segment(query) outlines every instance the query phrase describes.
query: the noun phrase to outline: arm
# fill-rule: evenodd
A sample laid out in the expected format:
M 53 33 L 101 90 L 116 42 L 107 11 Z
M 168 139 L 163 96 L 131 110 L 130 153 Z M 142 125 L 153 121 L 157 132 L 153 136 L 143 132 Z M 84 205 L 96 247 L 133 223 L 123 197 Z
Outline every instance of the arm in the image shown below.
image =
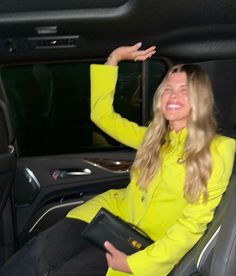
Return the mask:
M 151 47 L 146 50 L 138 50 L 141 46 L 141 44 L 136 44 L 133 46 L 128 46 L 120 47 L 113 51 L 111 55 L 108 58 L 106 65 L 91 65 L 91 119 L 96 125 L 113 138 L 126 145 L 136 149 L 138 148 L 142 140 L 146 130 L 146 128 L 141 126 L 122 117 L 114 111 L 113 102 L 118 73 L 118 69 L 117 65 L 119 61 L 127 59 L 133 59 L 144 60 L 149 57 L 154 53 L 153 47 Z
M 187 204 L 185 208 L 183 209 L 182 214 L 176 222 L 166 233 L 163 237 L 144 250 L 127 257 L 128 265 L 132 272 L 137 276 L 148 275 L 156 275 L 163 276 L 168 274 L 172 270 L 174 266 L 193 246 L 201 237 L 205 231 L 207 225 L 213 218 L 215 209 L 219 203 L 228 183 L 232 170 L 233 161 L 235 153 L 235 140 L 226 138 L 220 138 L 220 142 L 216 142 L 217 146 L 212 148 L 212 159 L 213 167 L 212 174 L 208 182 L 208 187 L 209 197 L 206 204 L 202 203 L 202 198 L 196 204 Z
M 141 126 L 122 117 L 114 111 L 113 105 L 113 101 L 118 71 L 117 67 L 105 65 L 91 65 L 91 119 L 96 125 L 113 138 L 122 143 L 133 148 L 137 149 L 141 142 L 143 138 L 146 128 Z

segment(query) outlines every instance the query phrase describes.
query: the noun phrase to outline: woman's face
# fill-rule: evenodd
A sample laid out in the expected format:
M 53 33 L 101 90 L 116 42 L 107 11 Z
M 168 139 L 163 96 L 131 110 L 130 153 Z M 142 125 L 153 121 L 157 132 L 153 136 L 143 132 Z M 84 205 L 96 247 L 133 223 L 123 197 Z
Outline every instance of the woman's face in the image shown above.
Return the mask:
M 161 105 L 162 111 L 166 119 L 169 123 L 171 130 L 175 130 L 178 131 L 184 127 L 185 127 L 187 123 L 187 119 L 190 114 L 191 110 L 191 105 L 190 103 L 187 82 L 187 76 L 185 72 L 176 72 L 178 73 L 173 73 L 168 76 L 164 90 L 161 96 Z

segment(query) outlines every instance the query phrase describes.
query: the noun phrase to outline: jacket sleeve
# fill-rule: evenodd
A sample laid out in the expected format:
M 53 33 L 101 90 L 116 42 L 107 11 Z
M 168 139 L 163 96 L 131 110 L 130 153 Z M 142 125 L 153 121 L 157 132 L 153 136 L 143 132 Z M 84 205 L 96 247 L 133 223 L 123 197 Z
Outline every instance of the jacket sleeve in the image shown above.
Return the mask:
M 141 143 L 143 139 L 146 129 L 146 127 L 143 127 L 122 117 L 114 111 L 113 104 L 115 89 L 116 84 L 118 75 L 118 67 L 116 66 L 93 64 L 90 69 L 91 87 L 91 120 L 100 128 L 106 133 L 119 142 L 135 149 L 137 149 Z
M 228 138 L 222 138 L 219 144 L 212 151 L 212 173 L 208 183 L 208 194 L 209 194 L 207 203 L 202 203 L 202 198 L 196 204 L 187 204 L 184 208 L 181 215 L 173 226 L 169 228 L 165 235 L 144 250 L 128 256 L 128 265 L 135 276 L 145 276 L 154 275 L 163 276 L 168 274 L 178 262 L 193 246 L 200 238 L 206 229 L 207 224 L 213 219 L 214 211 L 221 199 L 223 192 L 226 190 L 232 170 L 233 163 L 235 152 L 235 140 Z

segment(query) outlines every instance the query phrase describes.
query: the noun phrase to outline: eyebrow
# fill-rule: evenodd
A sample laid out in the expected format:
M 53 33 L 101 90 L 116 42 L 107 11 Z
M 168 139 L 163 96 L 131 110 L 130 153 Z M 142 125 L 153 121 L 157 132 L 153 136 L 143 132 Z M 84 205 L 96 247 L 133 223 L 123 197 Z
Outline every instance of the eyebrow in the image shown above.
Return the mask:
M 187 87 L 187 82 L 186 84 L 184 83 L 185 84 L 180 84 L 179 87 Z M 168 84 L 164 87 L 172 87 L 172 85 Z

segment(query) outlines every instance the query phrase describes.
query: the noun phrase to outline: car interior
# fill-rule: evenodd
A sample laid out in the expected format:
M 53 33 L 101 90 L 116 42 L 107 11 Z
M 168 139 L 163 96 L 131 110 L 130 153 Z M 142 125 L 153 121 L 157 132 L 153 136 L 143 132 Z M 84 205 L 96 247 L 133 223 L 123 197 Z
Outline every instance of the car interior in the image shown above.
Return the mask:
M 129 182 L 129 169 L 134 159 L 135 151 L 115 141 L 93 124 L 90 119 L 90 81 L 89 68 L 92 63 L 103 64 L 110 53 L 118 46 L 129 45 L 141 41 L 143 48 L 156 45 L 157 53 L 145 62 L 123 61 L 119 64 L 119 75 L 114 104 L 115 110 L 125 117 L 142 125 L 147 125 L 151 118 L 152 98 L 158 85 L 167 71 L 172 65 L 182 63 L 192 63 L 200 65 L 209 75 L 212 82 L 216 105 L 215 115 L 218 121 L 218 132 L 236 139 L 236 0 L 210 0 L 182 1 L 161 0 L 157 1 L 147 0 L 80 0 L 60 1 L 0 0 L 0 266 L 30 239 L 62 218 L 74 207 L 82 204 L 94 196 L 112 188 L 118 189 L 125 187 Z M 227 189 L 206 232 L 200 240 L 175 267 L 169 276 L 177 276 L 203 275 L 210 276 L 233 276 L 236 272 L 235 258 L 236 222 L 236 170 L 235 166 Z

